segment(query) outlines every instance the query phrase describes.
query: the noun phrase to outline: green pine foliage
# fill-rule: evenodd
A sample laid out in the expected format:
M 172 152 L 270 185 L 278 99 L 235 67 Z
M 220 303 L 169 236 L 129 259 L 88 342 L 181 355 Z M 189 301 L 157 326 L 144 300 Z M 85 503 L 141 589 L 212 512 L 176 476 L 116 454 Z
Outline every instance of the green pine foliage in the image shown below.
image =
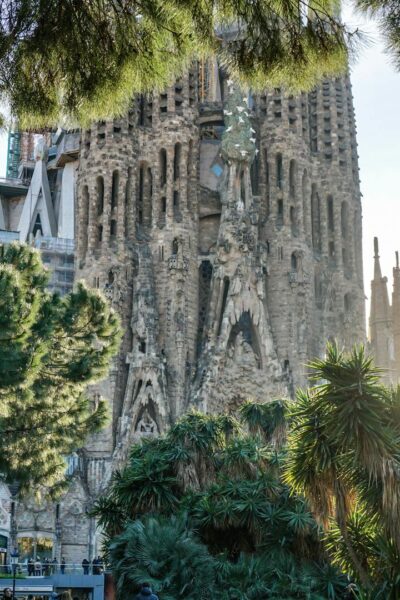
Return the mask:
M 39 253 L 27 245 L 0 246 L 0 472 L 6 481 L 18 481 L 22 489 L 39 486 L 55 486 L 64 480 L 65 456 L 80 447 L 89 433 L 96 431 L 104 425 L 107 415 L 105 402 L 93 408 L 85 394 L 86 386 L 104 377 L 107 373 L 110 362 L 117 351 L 120 338 L 119 320 L 106 301 L 97 291 L 90 290 L 80 283 L 73 292 L 63 297 L 48 292 L 46 288 L 48 275 L 42 264 Z
M 360 12 L 375 19 L 380 27 L 382 37 L 386 44 L 386 48 L 388 53 L 393 60 L 394 66 L 400 71 L 400 3 L 396 0 L 355 0 L 356 6 Z
M 188 68 L 192 61 L 216 54 L 236 79 L 255 88 L 275 87 L 283 85 L 292 90 L 308 89 L 326 75 L 342 73 L 345 69 L 349 52 L 358 32 L 348 32 L 338 18 L 340 0 L 323 0 L 300 3 L 296 0 L 214 0 L 209 2 L 194 0 L 79 0 L 0 0 L 0 96 L 2 104 L 9 105 L 21 128 L 49 126 L 77 122 L 84 126 L 95 120 L 121 115 L 126 112 L 134 94 L 164 89 Z M 228 31 L 227 35 L 221 35 L 222 28 Z

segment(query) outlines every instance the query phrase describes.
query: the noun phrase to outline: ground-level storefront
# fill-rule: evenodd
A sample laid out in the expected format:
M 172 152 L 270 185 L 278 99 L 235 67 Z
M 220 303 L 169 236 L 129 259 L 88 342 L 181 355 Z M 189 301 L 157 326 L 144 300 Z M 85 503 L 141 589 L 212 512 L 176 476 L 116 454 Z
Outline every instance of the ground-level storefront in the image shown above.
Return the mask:
M 70 592 L 72 600 L 104 600 L 104 575 L 84 575 L 74 574 L 68 575 L 56 574 L 50 577 L 28 577 L 16 580 L 16 598 L 28 600 L 44 600 L 50 598 L 54 598 L 54 593 L 61 594 L 66 591 Z M 0 579 L 0 598 L 5 588 L 12 588 L 12 579 Z

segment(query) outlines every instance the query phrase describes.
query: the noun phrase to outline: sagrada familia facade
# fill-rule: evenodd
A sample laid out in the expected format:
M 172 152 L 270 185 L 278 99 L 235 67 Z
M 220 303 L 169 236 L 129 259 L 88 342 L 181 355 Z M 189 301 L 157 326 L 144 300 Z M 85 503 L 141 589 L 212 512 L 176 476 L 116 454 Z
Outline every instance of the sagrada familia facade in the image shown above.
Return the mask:
M 297 387 L 305 385 L 307 360 L 323 353 L 327 340 L 336 339 L 347 347 L 366 338 L 362 259 L 361 212 L 355 121 L 349 76 L 326 80 L 313 92 L 291 97 L 278 88 L 254 95 L 240 92 L 213 60 L 195 66 L 164 93 L 138 97 L 126 117 L 96 124 L 81 133 L 75 207 L 76 277 L 103 291 L 121 316 L 125 333 L 121 348 L 107 380 L 89 390 L 94 402 L 101 396 L 108 400 L 112 417 L 107 428 L 91 438 L 72 460 L 70 490 L 61 504 L 48 506 L 37 522 L 50 524 L 58 544 L 56 551 L 75 563 L 100 551 L 94 521 L 86 516 L 95 499 L 106 489 L 112 471 L 123 464 L 133 443 L 166 430 L 181 414 L 192 408 L 207 412 L 232 411 L 249 397 L 261 402 L 292 395 Z M 19 505 L 19 520 L 39 507 Z M 68 518 L 61 517 L 68 504 Z

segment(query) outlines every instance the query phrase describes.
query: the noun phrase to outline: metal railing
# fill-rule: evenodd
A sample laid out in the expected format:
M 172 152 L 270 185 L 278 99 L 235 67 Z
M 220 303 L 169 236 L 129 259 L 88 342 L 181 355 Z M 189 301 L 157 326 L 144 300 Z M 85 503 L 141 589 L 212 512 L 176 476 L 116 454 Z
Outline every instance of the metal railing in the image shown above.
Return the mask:
M 73 253 L 75 248 L 75 243 L 73 239 L 64 238 L 48 237 L 39 237 L 34 241 L 34 245 L 40 249 L 44 249 L 58 251 L 62 252 Z
M 10 243 L 14 241 L 19 241 L 20 237 L 20 235 L 18 231 L 17 231 L 0 230 L 0 242 L 6 243 Z
M 102 563 L 93 565 L 93 563 L 89 563 L 88 565 L 84 565 L 77 563 L 40 562 L 36 561 L 35 563 L 31 564 L 24 562 L 19 563 L 16 569 L 16 578 L 37 577 L 50 577 L 54 575 L 102 575 L 105 571 L 105 567 Z M 13 569 L 11 565 L 2 565 L 0 568 L 0 578 L 12 577 L 13 573 Z

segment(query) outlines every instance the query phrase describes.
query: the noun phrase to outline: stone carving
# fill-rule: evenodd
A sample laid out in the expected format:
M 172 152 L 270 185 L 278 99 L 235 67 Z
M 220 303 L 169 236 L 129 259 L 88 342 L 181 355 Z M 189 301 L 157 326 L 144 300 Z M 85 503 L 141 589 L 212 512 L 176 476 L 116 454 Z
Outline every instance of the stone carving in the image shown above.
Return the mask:
M 293 394 L 294 388 L 305 385 L 305 363 L 323 352 L 327 336 L 351 342 L 363 339 L 365 318 L 361 262 L 361 212 L 353 115 L 338 108 L 352 103 L 351 88 L 347 75 L 325 83 L 319 88 L 294 100 L 275 90 L 253 95 L 253 103 L 229 82 L 224 84 L 225 106 L 220 98 L 217 62 L 212 60 L 203 81 L 213 89 L 198 89 L 196 68 L 183 76 L 180 91 L 174 85 L 163 93 L 144 98 L 124 118 L 94 125 L 83 134 L 76 194 L 77 277 L 102 288 L 120 315 L 125 335 L 109 377 L 89 391 L 90 398 L 98 394 L 109 402 L 112 421 L 104 431 L 90 438 L 81 453 L 82 469 L 72 477 L 70 490 L 62 504 L 60 520 L 62 531 L 60 551 L 71 553 L 100 551 L 98 538 L 90 529 L 84 508 L 106 487 L 112 470 L 125 464 L 131 444 L 141 436 L 160 434 L 191 406 L 210 412 L 235 411 L 248 397 L 259 401 Z M 354 239 L 341 240 L 341 203 L 348 205 L 348 222 L 354 225 Z M 97 179 L 104 178 L 104 211 L 98 215 Z M 26 508 L 16 522 L 34 526 L 35 509 Z M 333 198 L 333 230 L 325 209 L 328 195 Z M 201 276 L 204 259 L 214 266 L 209 280 Z M 118 194 L 111 199 L 114 173 L 119 175 Z M 350 293 L 352 307 L 345 313 L 343 298 Z M 318 126 L 334 113 L 327 132 Z M 343 249 L 349 268 L 345 269 L 341 258 Z M 375 330 L 383 315 L 376 315 Z M 329 152 L 325 151 L 327 138 L 331 144 Z M 211 170 L 217 164 L 224 172 Z M 389 359 L 386 336 L 385 355 Z
M 135 430 L 138 435 L 148 437 L 146 436 L 151 436 L 156 435 L 159 431 L 156 422 L 152 418 L 146 408 L 137 424 Z

